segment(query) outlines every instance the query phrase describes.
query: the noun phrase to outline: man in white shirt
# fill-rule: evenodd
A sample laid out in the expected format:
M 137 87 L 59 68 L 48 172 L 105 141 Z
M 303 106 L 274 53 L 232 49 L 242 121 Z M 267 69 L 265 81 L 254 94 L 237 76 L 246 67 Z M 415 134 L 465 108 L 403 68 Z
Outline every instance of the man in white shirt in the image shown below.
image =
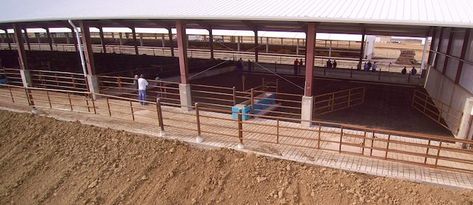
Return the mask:
M 146 89 L 148 85 L 148 83 L 146 79 L 144 79 L 143 73 L 142 75 L 141 73 L 140 78 L 138 78 L 138 86 L 139 100 L 142 105 L 146 104 L 145 103 L 144 101 L 146 100 Z

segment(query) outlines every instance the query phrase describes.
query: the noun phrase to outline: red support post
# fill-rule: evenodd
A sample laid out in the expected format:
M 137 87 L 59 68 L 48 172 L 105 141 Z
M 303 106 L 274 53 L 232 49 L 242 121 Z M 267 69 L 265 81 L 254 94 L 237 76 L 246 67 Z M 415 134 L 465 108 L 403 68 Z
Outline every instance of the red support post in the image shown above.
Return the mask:
M 75 49 L 76 53 L 78 50 L 78 44 L 75 32 L 73 28 L 71 27 L 68 28 L 71 30 L 71 34 L 73 42 Z
M 83 49 L 84 47 L 84 53 L 86 62 L 87 70 L 88 74 L 93 75 L 95 74 L 94 58 L 93 53 L 91 40 L 90 35 L 90 31 L 89 27 L 87 23 L 83 21 L 80 22 L 80 23 L 82 42 L 84 44 Z
M 50 49 L 50 51 L 53 51 L 53 48 L 51 35 L 49 30 L 50 29 L 46 27 L 44 28 L 46 31 L 47 36 Z
M 99 31 L 100 38 L 102 47 L 103 53 L 107 53 L 106 48 L 106 44 L 104 38 L 103 29 L 102 27 L 98 27 Z
M 460 56 L 460 60 L 458 66 L 456 75 L 455 80 L 455 84 L 459 84 L 461 78 L 464 61 L 463 60 L 465 59 L 466 51 L 470 42 L 471 27 L 467 29 L 465 29 L 465 33 L 461 52 Z
M 31 51 L 31 47 L 28 34 L 27 31 L 27 29 L 25 28 L 23 29 L 24 33 L 24 38 L 27 45 L 29 51 Z
M 180 72 L 181 82 L 183 84 L 187 84 L 188 82 L 188 69 L 187 48 L 187 42 L 186 27 L 185 23 L 181 20 L 177 20 L 176 24 L 177 36 L 178 51 Z
M 168 29 L 169 45 L 171 53 L 171 56 L 175 57 L 173 56 L 175 56 L 174 51 L 173 39 L 172 30 L 173 29 L 169 28 Z
M 312 96 L 313 73 L 314 63 L 314 58 L 315 42 L 316 36 L 315 23 L 308 23 L 307 25 L 306 40 L 306 54 L 305 58 L 306 62 L 305 77 L 305 83 L 304 96 Z
M 440 27 L 439 43 L 438 41 L 437 50 L 436 48 L 437 52 L 440 52 L 442 42 L 444 30 L 443 26 L 441 29 Z M 438 70 L 437 61 L 438 63 L 438 53 L 436 53 L 436 58 L 434 60 L 434 64 L 436 69 Z
M 447 49 L 445 53 L 445 58 L 443 67 L 442 71 L 442 75 L 443 74 L 445 75 L 447 68 L 449 58 L 448 56 L 450 53 L 452 45 L 453 38 L 454 32 L 453 28 L 451 28 L 450 31 L 449 39 L 448 40 Z
M 139 55 L 139 52 L 137 42 L 135 27 L 131 27 L 130 29 L 132 30 L 133 46 L 134 44 L 135 54 L 138 55 Z
M 11 40 L 7 29 L 3 29 L 5 33 L 7 43 L 10 51 L 11 49 L 12 51 Z
M 428 64 L 432 65 L 432 58 L 434 54 L 433 49 L 434 42 L 437 35 L 437 31 L 435 27 L 433 27 L 431 31 L 431 43 L 429 51 L 428 61 L 427 59 Z
M 214 52 L 213 41 L 213 37 L 212 28 L 210 27 L 208 28 L 209 36 L 209 41 L 210 55 L 210 59 L 212 59 L 213 61 L 214 57 Z
M 362 69 L 362 61 L 364 57 L 364 49 L 365 39 L 366 29 L 364 28 L 363 27 L 362 36 L 360 51 L 359 62 L 358 66 L 360 67 L 357 67 Z
M 254 47 L 255 51 L 254 52 L 255 58 L 255 62 L 258 62 L 258 51 L 259 43 L 258 34 L 258 30 L 254 30 L 254 42 L 255 46 Z
M 18 25 L 15 24 L 13 25 L 14 29 L 14 36 L 18 53 L 18 57 L 20 66 L 20 69 L 27 70 L 28 68 L 28 64 L 24 47 L 22 35 L 21 30 Z

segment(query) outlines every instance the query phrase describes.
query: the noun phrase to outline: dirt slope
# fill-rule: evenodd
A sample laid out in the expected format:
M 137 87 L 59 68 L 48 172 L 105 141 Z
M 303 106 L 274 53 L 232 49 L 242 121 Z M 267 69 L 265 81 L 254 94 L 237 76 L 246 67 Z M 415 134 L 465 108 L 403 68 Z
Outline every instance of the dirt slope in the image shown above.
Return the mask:
M 351 173 L 241 153 L 229 150 L 210 150 L 196 148 L 174 141 L 167 141 L 125 132 L 83 125 L 77 122 L 63 122 L 44 117 L 0 111 L 0 204 L 172 204 L 359 204 L 473 204 L 473 192 L 465 190 L 457 190 L 428 185 Z

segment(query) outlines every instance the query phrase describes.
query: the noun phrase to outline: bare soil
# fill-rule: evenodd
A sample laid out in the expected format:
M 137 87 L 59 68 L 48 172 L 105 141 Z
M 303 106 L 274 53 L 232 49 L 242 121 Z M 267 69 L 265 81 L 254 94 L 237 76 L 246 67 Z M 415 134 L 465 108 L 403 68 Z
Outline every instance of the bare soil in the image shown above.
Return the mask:
M 50 118 L 4 111 L 0 111 L 0 204 L 419 204 L 473 204 L 473 191 L 454 189 L 347 172 L 242 153 L 226 149 L 213 150 L 195 147 L 175 141 L 164 140 L 142 135 L 133 134 L 122 131 L 83 125 L 78 122 L 63 122 Z

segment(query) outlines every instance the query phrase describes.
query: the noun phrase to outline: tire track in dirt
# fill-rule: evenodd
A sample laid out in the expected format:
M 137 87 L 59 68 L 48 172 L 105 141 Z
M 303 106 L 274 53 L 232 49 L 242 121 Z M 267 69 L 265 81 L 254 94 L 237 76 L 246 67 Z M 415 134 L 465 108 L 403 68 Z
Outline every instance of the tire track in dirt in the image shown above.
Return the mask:
M 156 156 L 156 164 L 163 165 L 162 161 L 174 161 L 171 166 L 158 166 L 153 170 L 149 170 L 148 175 L 149 180 L 145 181 L 146 185 L 135 191 L 135 193 L 126 199 L 129 202 L 134 202 L 144 204 L 152 203 L 156 199 L 152 198 L 156 192 L 160 192 L 164 191 L 166 185 L 169 185 L 169 181 L 174 178 L 178 176 L 175 175 L 178 174 L 177 169 L 182 166 L 185 161 L 182 159 L 184 155 L 177 153 L 172 147 L 169 151 L 164 152 L 165 157 L 161 156 Z M 152 174 L 151 171 L 155 171 Z
M 13 138 L 13 141 L 7 141 L 5 142 L 2 140 L 1 144 L 6 144 L 7 146 L 1 148 L 0 157 L 0 170 L 6 165 L 4 164 L 12 161 L 16 161 L 11 158 L 17 157 L 26 150 L 30 148 L 35 148 L 33 142 L 36 142 L 41 134 L 43 133 L 34 133 L 26 136 L 24 135 L 20 135 L 20 137 L 17 137 Z M 8 132 L 8 130 L 5 131 Z
M 57 188 L 54 190 L 53 195 L 56 193 L 56 197 L 45 196 L 44 203 L 47 204 L 84 204 L 80 200 L 84 193 L 84 191 L 91 182 L 86 178 L 94 178 L 93 171 L 89 170 L 89 168 L 81 169 L 81 165 L 83 164 L 85 160 L 76 160 L 76 161 L 73 167 L 65 172 L 65 174 L 59 179 Z M 83 175 L 88 176 L 84 179 Z M 63 182 L 60 181 L 63 180 Z
M 127 201 L 128 198 L 132 197 L 135 191 L 143 185 L 144 181 L 146 181 L 148 178 L 150 172 L 158 167 L 157 165 L 156 165 L 159 160 L 159 156 L 155 156 L 151 161 L 140 174 L 136 175 L 132 183 L 127 186 L 123 191 L 121 191 L 117 198 L 113 199 L 110 204 L 120 204 L 124 201 Z
M 12 182 L 11 184 L 6 186 L 6 190 L 4 191 L 4 195 L 9 199 L 11 200 L 11 193 L 16 192 L 23 184 L 23 183 L 31 177 L 35 175 L 38 170 L 39 169 L 44 166 L 47 162 L 51 160 L 55 153 L 53 152 L 49 152 L 43 157 L 38 161 L 30 168 L 25 172 L 17 179 Z M 0 202 L 5 203 L 1 201 L 1 199 L 0 198 Z
M 74 178 L 70 180 L 76 182 L 78 181 L 83 183 L 75 183 L 76 191 L 73 192 L 74 196 L 67 197 L 73 199 L 69 202 L 74 204 L 95 203 L 100 203 L 104 201 L 97 191 L 96 188 L 98 186 L 102 183 L 101 179 L 103 178 L 104 173 L 106 173 L 108 169 L 109 165 L 106 163 L 96 164 L 101 162 L 98 160 L 90 164 L 87 164 L 90 159 L 90 156 L 81 156 L 83 157 L 80 168 L 75 172 L 80 173 Z
M 68 176 L 68 170 L 70 170 L 73 165 L 55 158 L 48 164 L 41 168 L 35 173 L 22 183 L 22 184 L 16 192 L 23 193 L 22 197 L 14 198 L 12 199 L 19 204 L 25 204 L 30 202 L 41 203 L 47 197 L 54 194 L 54 191 L 61 182 L 61 180 Z

